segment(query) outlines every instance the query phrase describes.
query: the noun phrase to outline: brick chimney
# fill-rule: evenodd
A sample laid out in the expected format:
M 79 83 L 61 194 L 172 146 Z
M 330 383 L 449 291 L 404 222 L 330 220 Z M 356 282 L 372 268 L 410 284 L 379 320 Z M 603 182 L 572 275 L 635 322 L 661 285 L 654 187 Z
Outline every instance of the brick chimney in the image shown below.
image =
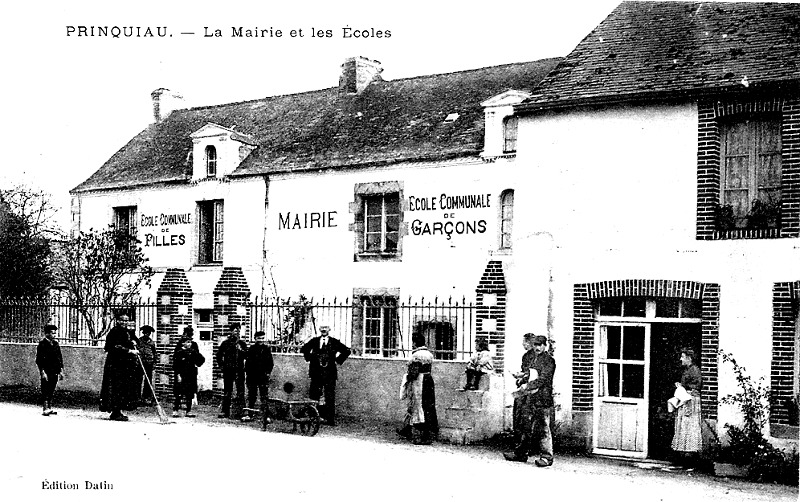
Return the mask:
M 371 60 L 360 56 L 356 57 L 347 58 L 341 66 L 342 72 L 339 82 L 339 92 L 343 94 L 356 94 L 361 93 L 372 81 L 382 81 L 380 74 L 383 70 L 380 65 L 380 61 Z
M 171 112 L 184 106 L 183 101 L 183 97 L 178 93 L 165 88 L 160 88 L 153 91 L 151 94 L 153 110 L 154 122 L 158 123 L 165 119 Z

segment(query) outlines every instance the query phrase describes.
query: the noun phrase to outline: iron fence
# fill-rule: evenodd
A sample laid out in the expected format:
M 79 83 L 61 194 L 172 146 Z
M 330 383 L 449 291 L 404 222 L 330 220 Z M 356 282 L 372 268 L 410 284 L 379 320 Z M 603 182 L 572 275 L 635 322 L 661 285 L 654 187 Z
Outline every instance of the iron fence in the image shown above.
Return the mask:
M 391 358 L 409 357 L 412 349 L 412 333 L 424 334 L 428 347 L 437 359 L 448 360 L 465 360 L 471 355 L 475 343 L 477 307 L 463 298 L 459 301 L 438 299 L 413 301 L 410 297 L 405 304 L 390 296 L 363 296 L 363 297 L 327 300 L 301 297 L 296 300 L 275 298 L 256 299 L 248 305 L 250 312 L 250 334 L 263 330 L 274 352 L 298 352 L 305 341 L 318 334 L 319 327 L 325 325 L 331 327 L 331 334 L 353 349 L 357 355 Z
M 52 299 L 37 299 L 25 298 L 21 299 L 0 299 L 0 342 L 34 343 L 39 341 L 43 334 L 43 327 L 48 324 L 56 325 L 58 329 L 55 338 L 63 345 L 97 345 L 100 340 L 91 336 L 90 324 L 98 336 L 103 335 L 112 324 L 113 316 L 118 313 L 126 313 L 136 327 L 136 332 L 143 325 L 155 326 L 157 322 L 157 305 L 148 301 L 114 304 L 110 306 L 94 305 L 79 305 L 71 302 Z
M 247 304 L 251 336 L 257 331 L 264 331 L 274 352 L 298 352 L 303 343 L 318 334 L 320 325 L 331 327 L 331 334 L 353 349 L 356 355 L 384 358 L 407 358 L 411 355 L 413 333 L 421 333 L 436 358 L 442 360 L 465 360 L 471 355 L 475 343 L 477 306 L 463 298 L 459 301 L 451 298 L 401 302 L 394 296 L 365 296 L 340 300 L 306 298 L 301 296 L 297 299 L 257 298 Z M 99 305 L 79 305 L 61 298 L 0 300 L 0 342 L 34 343 L 41 339 L 44 325 L 53 324 L 59 327 L 55 337 L 63 345 L 96 345 L 101 341 L 91 336 L 90 324 L 96 333 L 104 334 L 114 314 L 127 313 L 136 329 L 146 324 L 156 327 L 158 320 L 157 305 L 149 301 L 116 304 L 106 307 Z

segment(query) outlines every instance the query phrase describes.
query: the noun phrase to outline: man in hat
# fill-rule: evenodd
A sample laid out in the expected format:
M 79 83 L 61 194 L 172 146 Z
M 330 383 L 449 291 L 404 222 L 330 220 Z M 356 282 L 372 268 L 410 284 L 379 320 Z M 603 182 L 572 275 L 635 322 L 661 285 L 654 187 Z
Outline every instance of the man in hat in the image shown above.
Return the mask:
M 234 385 L 236 389 L 237 402 L 243 403 L 244 399 L 245 376 L 244 371 L 247 348 L 246 343 L 239 338 L 241 325 L 233 322 L 230 326 L 229 336 L 220 345 L 217 352 L 217 364 L 223 374 L 224 392 L 221 411 L 217 418 L 231 418 L 231 407 Z
M 556 365 L 554 360 L 547 350 L 547 337 L 526 333 L 523 343 L 526 349 L 532 346 L 533 360 L 529 355 L 530 349 L 523 357 L 522 371 L 514 375 L 517 379 L 518 389 L 514 400 L 520 399 L 520 442 L 512 453 L 504 453 L 505 460 L 526 462 L 533 448 L 534 439 L 538 437 L 539 457 L 535 462 L 536 467 L 547 467 L 553 464 L 553 451 L 551 427 L 551 418 L 554 408 L 552 385 Z
M 58 380 L 63 377 L 63 360 L 59 344 L 54 336 L 58 329 L 56 325 L 49 324 L 43 327 L 44 336 L 37 346 L 36 363 L 40 374 L 43 409 L 42 416 L 49 416 L 58 413 L 51 408 L 54 393 Z
M 309 395 L 311 399 L 317 400 L 324 395 L 324 405 L 320 407 L 320 414 L 324 423 L 331 426 L 335 425 L 335 388 L 338 375 L 337 366 L 342 364 L 350 355 L 350 349 L 337 339 L 329 336 L 330 326 L 319 326 L 320 336 L 314 337 L 302 346 L 301 352 L 309 363 L 309 372 L 310 382 Z
M 128 417 L 122 413 L 122 410 L 132 410 L 136 408 L 137 395 L 137 385 L 141 383 L 141 372 L 137 358 L 138 352 L 136 338 L 132 330 L 128 328 L 129 318 L 126 314 L 119 314 L 116 320 L 116 324 L 106 336 L 106 342 L 104 348 L 106 355 L 100 398 L 100 411 L 110 412 L 109 419 L 115 421 L 128 421 Z
M 267 409 L 268 387 L 274 363 L 270 347 L 265 343 L 266 339 L 266 335 L 264 331 L 257 331 L 254 335 L 254 344 L 250 346 L 247 352 L 245 363 L 246 384 L 248 395 L 248 410 L 246 415 L 242 417 L 242 421 L 251 421 L 253 418 L 253 411 L 258 393 L 260 394 L 261 402 L 261 411 L 267 414 Z M 265 415 L 263 422 L 265 424 L 271 423 L 271 419 Z
M 141 335 L 138 340 L 138 348 L 144 371 L 140 385 L 140 402 L 145 401 L 145 395 L 147 403 L 151 405 L 155 404 L 155 397 L 151 388 L 153 381 L 154 366 L 157 358 L 157 352 L 155 343 L 151 336 L 155 329 L 147 324 L 140 327 Z

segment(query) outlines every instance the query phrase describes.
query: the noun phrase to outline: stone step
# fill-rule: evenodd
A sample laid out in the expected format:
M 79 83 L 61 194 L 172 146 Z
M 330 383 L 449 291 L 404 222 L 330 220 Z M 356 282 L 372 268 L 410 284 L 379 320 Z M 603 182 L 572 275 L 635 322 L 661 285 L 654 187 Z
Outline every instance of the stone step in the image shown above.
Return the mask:
M 456 408 L 465 409 L 482 410 L 484 407 L 484 401 L 486 392 L 481 390 L 475 391 L 467 391 L 459 390 L 453 394 L 453 397 L 451 407 Z
M 460 445 L 468 445 L 472 440 L 471 433 L 471 429 L 456 427 L 440 427 L 438 437 L 439 441 Z
M 444 411 L 444 416 L 440 418 L 440 422 L 446 427 L 463 428 L 474 428 L 477 423 L 479 415 L 482 411 L 478 410 L 448 407 Z

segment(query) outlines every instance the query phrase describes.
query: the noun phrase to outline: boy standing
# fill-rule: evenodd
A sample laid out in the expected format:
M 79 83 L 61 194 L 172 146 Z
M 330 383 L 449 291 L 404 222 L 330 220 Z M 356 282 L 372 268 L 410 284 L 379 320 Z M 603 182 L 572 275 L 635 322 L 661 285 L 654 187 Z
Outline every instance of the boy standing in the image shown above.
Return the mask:
M 49 324 L 43 328 L 44 332 L 44 337 L 39 343 L 37 348 L 36 363 L 39 370 L 41 381 L 41 389 L 43 405 L 43 416 L 54 415 L 58 413 L 51 408 L 52 400 L 58 379 L 63 378 L 63 361 L 60 347 L 54 336 L 58 328 L 55 325 Z
M 266 402 L 268 395 L 268 388 L 270 377 L 274 364 L 270 347 L 265 343 L 266 335 L 264 331 L 259 331 L 254 334 L 255 343 L 249 347 L 246 355 L 245 364 L 246 383 L 248 396 L 248 409 L 247 414 L 242 417 L 242 421 L 249 421 L 253 420 L 252 411 L 255 405 L 257 394 L 260 393 L 261 403 L 261 409 L 264 414 L 264 424 L 271 423 L 271 419 L 266 416 L 267 411 Z

